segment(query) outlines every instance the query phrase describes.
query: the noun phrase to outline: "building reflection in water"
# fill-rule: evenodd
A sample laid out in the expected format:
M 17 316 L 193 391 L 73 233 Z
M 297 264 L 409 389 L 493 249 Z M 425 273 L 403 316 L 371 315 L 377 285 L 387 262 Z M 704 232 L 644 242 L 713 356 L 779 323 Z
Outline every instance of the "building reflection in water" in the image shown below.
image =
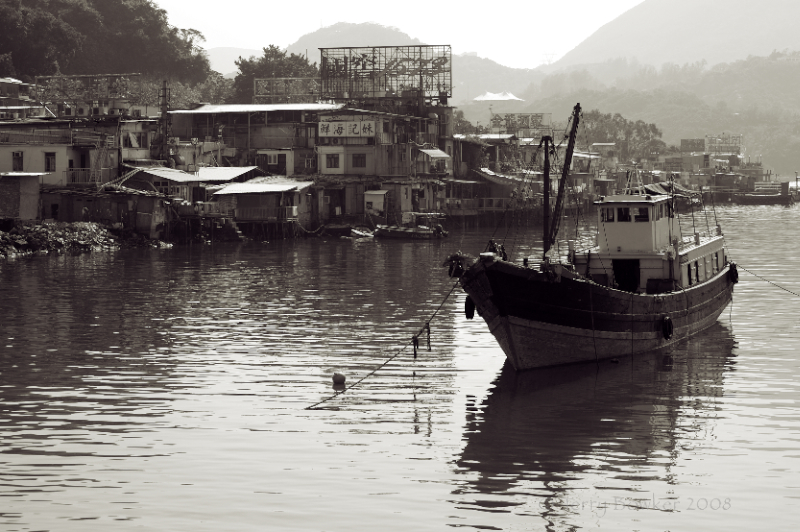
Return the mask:
M 661 351 L 592 364 L 558 367 L 517 373 L 506 363 L 482 405 L 467 405 L 464 449 L 457 461 L 458 471 L 470 479 L 454 492 L 460 506 L 488 512 L 507 511 L 522 515 L 539 516 L 547 529 L 586 525 L 584 520 L 604 510 L 600 506 L 622 500 L 635 500 L 637 487 L 655 482 L 667 493 L 672 485 L 680 483 L 673 470 L 678 457 L 692 445 L 687 440 L 703 440 L 713 435 L 716 398 L 722 395 L 724 372 L 734 369 L 734 340 L 728 328 L 718 323 L 704 334 L 669 351 Z

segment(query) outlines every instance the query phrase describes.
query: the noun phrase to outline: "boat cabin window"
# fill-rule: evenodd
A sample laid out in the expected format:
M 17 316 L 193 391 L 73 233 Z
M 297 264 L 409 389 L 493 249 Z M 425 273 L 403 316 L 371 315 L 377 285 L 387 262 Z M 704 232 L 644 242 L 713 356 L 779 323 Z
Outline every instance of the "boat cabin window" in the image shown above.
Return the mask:
M 626 207 L 622 207 L 617 209 L 618 213 L 618 221 L 621 222 L 630 222 L 631 218 L 630 209 Z
M 688 284 L 691 285 L 692 285 L 692 266 L 690 262 L 688 265 L 687 263 L 687 270 Z
M 634 209 L 634 220 L 637 222 L 649 222 L 649 207 L 639 207 Z
M 715 273 L 719 271 L 720 268 L 719 263 L 719 252 L 715 252 L 714 265 L 714 271 Z
M 601 217 L 602 217 L 601 221 L 606 222 L 614 222 L 614 208 L 603 208 L 605 209 L 601 209 Z
M 697 261 L 694 262 L 695 276 L 695 280 L 698 282 L 700 282 L 699 271 L 699 266 Z

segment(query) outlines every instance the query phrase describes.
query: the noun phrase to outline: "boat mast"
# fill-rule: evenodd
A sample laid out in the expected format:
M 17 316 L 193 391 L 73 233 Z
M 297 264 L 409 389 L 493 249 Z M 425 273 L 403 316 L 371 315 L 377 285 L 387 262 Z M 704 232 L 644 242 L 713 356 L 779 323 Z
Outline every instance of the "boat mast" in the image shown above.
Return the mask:
M 566 179 L 569 173 L 573 154 L 581 110 L 580 104 L 578 102 L 574 108 L 572 120 L 572 127 L 569 134 L 568 143 L 562 170 L 562 175 L 559 184 L 558 193 L 553 214 L 553 221 L 552 225 L 549 229 L 549 235 L 546 236 L 545 253 L 549 250 L 549 248 L 555 241 L 558 233 L 561 214 L 563 207 L 563 202 Z M 549 210 L 549 204 L 546 209 Z
M 543 238 L 544 254 L 546 255 L 550 248 L 549 233 L 550 209 L 550 173 L 549 150 L 549 146 L 552 141 L 551 136 L 545 136 L 541 139 L 544 146 L 544 165 L 543 188 Z

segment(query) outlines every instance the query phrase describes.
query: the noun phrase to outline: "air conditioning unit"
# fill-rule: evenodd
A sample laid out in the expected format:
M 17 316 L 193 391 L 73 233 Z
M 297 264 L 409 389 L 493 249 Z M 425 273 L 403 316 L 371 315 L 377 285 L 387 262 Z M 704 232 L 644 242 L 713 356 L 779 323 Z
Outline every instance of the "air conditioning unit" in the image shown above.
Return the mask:
M 333 137 L 335 138 L 331 138 L 330 141 L 332 145 L 338 145 L 341 143 L 341 139 L 337 137 Z

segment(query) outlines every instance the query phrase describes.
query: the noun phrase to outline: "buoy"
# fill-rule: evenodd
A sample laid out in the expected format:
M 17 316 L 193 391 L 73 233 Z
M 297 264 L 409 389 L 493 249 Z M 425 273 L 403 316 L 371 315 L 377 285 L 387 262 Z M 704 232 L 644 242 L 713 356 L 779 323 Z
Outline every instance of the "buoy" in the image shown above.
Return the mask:
M 337 385 L 339 385 L 344 384 L 346 380 L 346 376 L 342 374 L 338 373 L 334 373 L 333 376 L 333 383 Z

